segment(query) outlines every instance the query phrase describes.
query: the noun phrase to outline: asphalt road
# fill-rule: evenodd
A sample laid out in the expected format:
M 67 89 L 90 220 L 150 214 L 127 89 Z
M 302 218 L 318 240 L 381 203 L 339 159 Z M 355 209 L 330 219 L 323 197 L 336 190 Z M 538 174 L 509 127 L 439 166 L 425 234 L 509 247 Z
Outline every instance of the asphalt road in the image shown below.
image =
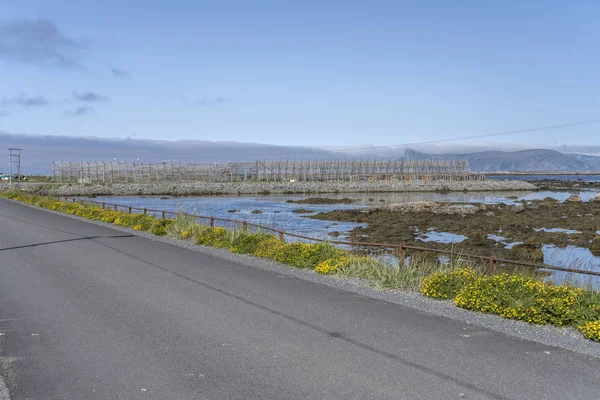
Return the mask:
M 0 199 L 0 367 L 14 399 L 436 399 L 600 399 L 600 362 L 582 355 L 518 339 L 486 329 L 266 270 L 230 261 Z

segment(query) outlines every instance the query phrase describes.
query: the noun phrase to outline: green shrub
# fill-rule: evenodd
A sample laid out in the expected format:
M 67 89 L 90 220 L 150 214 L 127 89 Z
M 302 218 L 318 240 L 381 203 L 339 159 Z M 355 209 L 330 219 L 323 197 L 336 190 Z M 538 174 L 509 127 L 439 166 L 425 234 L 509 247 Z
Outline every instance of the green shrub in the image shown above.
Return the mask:
M 255 254 L 259 248 L 262 242 L 270 242 L 278 239 L 274 236 L 269 234 L 263 233 L 251 233 L 243 231 L 236 235 L 231 244 L 230 251 L 241 254 Z
M 451 271 L 434 273 L 423 279 L 420 290 L 425 296 L 437 299 L 453 299 L 465 286 L 473 283 L 477 278 L 477 274 L 473 269 L 467 268 L 457 268 Z
M 488 313 L 496 314 L 506 318 L 520 320 L 536 324 L 571 325 L 581 318 L 580 300 L 583 295 L 583 289 L 565 285 L 560 286 L 523 276 L 503 274 L 490 277 L 482 277 L 465 287 L 455 298 L 455 304 L 461 308 Z
M 294 242 L 278 247 L 273 256 L 274 259 L 279 262 L 301 268 L 309 268 L 313 269 L 326 260 L 344 254 L 342 250 L 333 247 L 327 243 L 310 244 L 298 242 Z
M 274 259 L 276 254 L 285 246 L 284 242 L 274 236 L 270 235 L 269 237 L 259 242 L 256 249 L 253 253 L 253 255 L 258 257 L 265 258 Z
M 348 266 L 350 261 L 348 257 L 334 257 L 336 258 L 331 258 L 321 262 L 315 269 L 315 273 L 316 272 L 323 275 L 327 275 L 332 274 L 336 272 L 340 269 Z
M 161 236 L 167 234 L 167 230 L 169 226 L 173 223 L 173 219 L 161 219 L 163 220 L 158 220 L 153 223 L 150 229 L 150 232 L 155 235 Z
M 576 320 L 580 323 L 591 321 L 595 321 L 600 320 L 600 292 L 593 290 L 589 289 L 583 291 L 580 296 L 577 297 L 575 306 L 577 311 Z
M 208 228 L 202 231 L 197 235 L 196 240 L 198 245 L 203 245 L 221 248 L 229 248 L 231 243 L 230 236 L 228 232 L 225 228 L 218 227 L 216 228 Z

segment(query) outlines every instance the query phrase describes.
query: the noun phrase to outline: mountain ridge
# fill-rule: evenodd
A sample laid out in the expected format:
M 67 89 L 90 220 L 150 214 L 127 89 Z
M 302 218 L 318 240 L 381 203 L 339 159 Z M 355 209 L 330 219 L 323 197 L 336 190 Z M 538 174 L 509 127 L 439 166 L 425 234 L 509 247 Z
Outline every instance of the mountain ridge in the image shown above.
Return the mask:
M 357 151 L 329 150 L 313 147 L 285 146 L 245 142 L 194 140 L 173 141 L 130 138 L 110 138 L 26 135 L 0 132 L 0 149 L 6 149 L 11 147 L 22 148 L 22 170 L 24 174 L 50 174 L 53 161 L 99 161 L 156 162 L 166 161 L 199 162 L 250 161 L 260 159 L 301 159 L 314 159 L 337 158 L 345 159 L 384 158 L 432 159 L 441 158 L 460 158 L 468 160 L 473 171 L 478 172 L 505 172 L 516 171 L 539 172 L 557 172 L 600 171 L 600 157 L 575 153 L 562 153 L 556 150 L 542 149 L 532 149 L 513 151 L 492 150 L 436 154 L 419 151 L 409 148 L 401 148 L 371 149 L 367 147 Z
M 530 149 L 515 151 L 499 151 L 495 150 L 467 153 L 453 153 L 437 155 L 410 150 L 406 151 L 405 156 L 410 159 L 460 158 L 468 160 L 472 171 L 478 172 L 578 172 L 600 171 L 600 157 L 581 154 L 570 154 L 548 149 Z

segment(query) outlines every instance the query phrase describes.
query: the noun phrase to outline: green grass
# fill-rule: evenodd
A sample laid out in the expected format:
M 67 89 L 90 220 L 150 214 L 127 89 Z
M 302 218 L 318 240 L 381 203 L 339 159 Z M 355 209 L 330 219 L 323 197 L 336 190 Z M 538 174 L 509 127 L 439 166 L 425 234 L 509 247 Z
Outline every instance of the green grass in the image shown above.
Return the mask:
M 448 271 L 455 267 L 453 265 L 443 264 L 437 261 L 431 260 L 421 260 L 413 261 L 401 264 L 396 261 L 384 261 L 369 257 L 351 257 L 348 266 L 338 269 L 335 275 L 345 278 L 357 278 L 365 281 L 379 289 L 414 290 L 418 290 L 424 278 L 436 272 Z

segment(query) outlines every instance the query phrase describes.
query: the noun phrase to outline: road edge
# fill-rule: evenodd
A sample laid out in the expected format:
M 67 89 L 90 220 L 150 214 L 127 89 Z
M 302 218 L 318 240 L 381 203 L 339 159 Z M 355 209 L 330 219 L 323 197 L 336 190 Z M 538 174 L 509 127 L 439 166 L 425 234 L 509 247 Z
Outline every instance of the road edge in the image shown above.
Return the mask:
M 163 236 L 158 236 L 145 232 L 118 226 L 113 224 L 95 221 L 56 211 L 46 209 L 9 199 L 1 199 L 42 211 L 109 228 L 126 233 L 227 260 L 246 266 L 274 272 L 320 284 L 340 290 L 350 292 L 438 316 L 478 326 L 520 339 L 530 341 L 600 359 L 600 345 L 583 337 L 579 332 L 571 328 L 561 328 L 544 325 L 534 325 L 519 321 L 505 319 L 499 316 L 474 312 L 456 307 L 451 301 L 441 301 L 428 298 L 415 291 L 383 290 L 377 290 L 364 281 L 357 279 L 346 279 L 320 275 L 311 270 L 295 268 L 274 261 L 241 254 L 232 253 L 227 250 L 197 245 L 189 241 Z M 0 382 L 0 395 L 2 388 Z

